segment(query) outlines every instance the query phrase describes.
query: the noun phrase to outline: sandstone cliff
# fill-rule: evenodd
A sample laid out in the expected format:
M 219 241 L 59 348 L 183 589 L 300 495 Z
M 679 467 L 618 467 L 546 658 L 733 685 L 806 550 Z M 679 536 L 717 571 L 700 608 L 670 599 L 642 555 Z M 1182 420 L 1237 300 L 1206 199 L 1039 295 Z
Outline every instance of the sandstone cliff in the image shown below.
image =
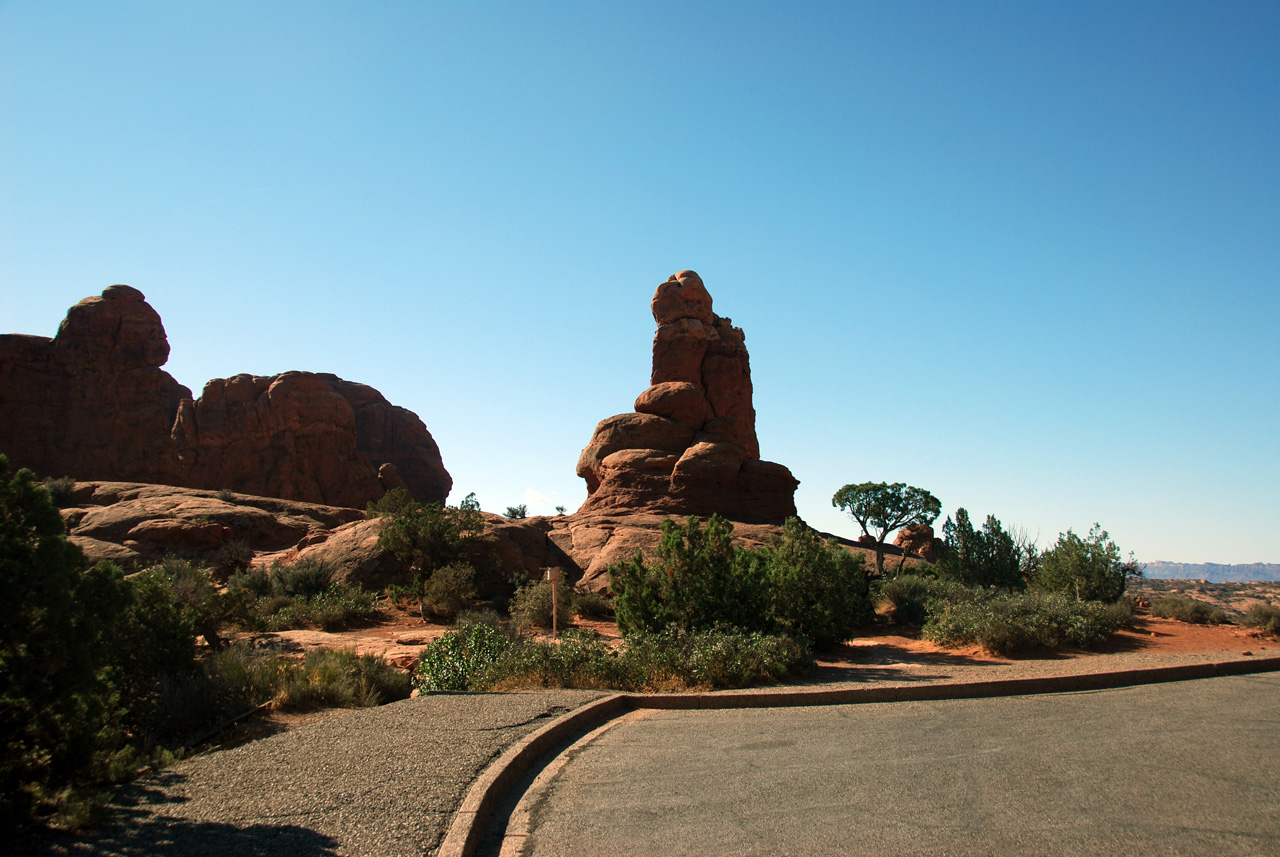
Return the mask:
M 452 485 L 436 445 L 423 422 L 409 410 L 392 405 L 375 389 L 327 374 L 291 372 L 271 377 L 243 375 L 209 381 L 199 399 L 160 368 L 169 357 L 169 345 L 160 317 L 137 289 L 117 284 L 71 308 L 54 338 L 13 334 L 0 336 L 0 449 L 15 467 L 28 467 L 43 476 L 71 475 L 78 479 L 140 482 L 240 492 L 338 506 L 360 507 L 392 487 L 405 487 L 419 500 L 444 502 Z

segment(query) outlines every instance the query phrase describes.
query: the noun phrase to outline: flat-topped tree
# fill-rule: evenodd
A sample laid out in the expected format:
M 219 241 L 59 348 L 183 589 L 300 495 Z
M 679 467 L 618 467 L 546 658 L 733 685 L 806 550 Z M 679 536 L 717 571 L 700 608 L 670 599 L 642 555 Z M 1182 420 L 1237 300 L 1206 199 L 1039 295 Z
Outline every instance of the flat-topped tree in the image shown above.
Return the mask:
M 845 485 L 834 494 L 832 501 L 833 506 L 843 509 L 862 527 L 863 532 L 875 540 L 877 574 L 883 574 L 883 553 L 885 541 L 889 534 L 902 527 L 914 524 L 931 525 L 942 511 L 940 501 L 926 490 L 901 483 L 879 483 L 867 482 Z

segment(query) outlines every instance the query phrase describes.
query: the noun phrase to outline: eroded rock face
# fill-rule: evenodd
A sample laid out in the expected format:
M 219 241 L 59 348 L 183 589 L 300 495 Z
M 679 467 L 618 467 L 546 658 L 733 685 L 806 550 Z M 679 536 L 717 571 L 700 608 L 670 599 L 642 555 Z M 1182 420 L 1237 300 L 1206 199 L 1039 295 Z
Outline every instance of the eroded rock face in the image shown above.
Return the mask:
M 192 393 L 159 367 L 166 362 L 170 350 L 160 318 L 137 289 L 117 284 L 71 307 L 54 338 L 13 334 L 0 336 L 0 449 L 15 467 L 29 467 L 43 475 L 72 475 L 85 479 L 125 479 L 172 484 L 180 482 L 180 465 L 169 435 L 181 401 Z
M 327 374 L 293 372 L 271 377 L 243 375 L 209 381 L 199 399 L 160 368 L 168 358 L 169 347 L 161 319 L 138 290 L 118 284 L 70 309 L 55 338 L 19 335 L 0 336 L 0 449 L 15 467 L 29 467 L 40 475 L 141 482 L 239 492 L 338 506 L 361 507 L 393 487 L 405 487 L 417 500 L 443 502 L 452 486 L 437 446 L 421 420 L 409 410 L 392 405 L 376 389 Z
M 708 516 L 714 512 L 737 521 L 777 523 L 795 514 L 794 491 L 798 483 L 785 466 L 760 460 L 748 356 L 743 332 L 712 312 L 712 300 L 699 275 L 683 270 L 659 286 L 650 305 L 658 328 L 654 338 L 651 386 L 636 399 L 635 412 L 602 420 L 580 457 L 576 471 L 587 483 L 589 497 L 578 513 L 635 512 Z

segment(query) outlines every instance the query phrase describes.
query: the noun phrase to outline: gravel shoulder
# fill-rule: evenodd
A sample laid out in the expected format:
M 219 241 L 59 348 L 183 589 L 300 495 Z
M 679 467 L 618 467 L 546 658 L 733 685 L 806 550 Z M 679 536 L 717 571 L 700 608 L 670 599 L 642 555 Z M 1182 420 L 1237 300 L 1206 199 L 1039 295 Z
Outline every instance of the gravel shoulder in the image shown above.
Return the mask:
M 372 709 L 354 710 L 241 746 L 196 757 L 123 788 L 116 794 L 117 821 L 88 835 L 28 843 L 17 855 L 72 855 L 247 856 L 259 855 L 419 857 L 436 849 L 469 784 L 503 749 L 556 717 L 602 695 L 593 691 L 547 691 L 530 693 L 429 695 Z

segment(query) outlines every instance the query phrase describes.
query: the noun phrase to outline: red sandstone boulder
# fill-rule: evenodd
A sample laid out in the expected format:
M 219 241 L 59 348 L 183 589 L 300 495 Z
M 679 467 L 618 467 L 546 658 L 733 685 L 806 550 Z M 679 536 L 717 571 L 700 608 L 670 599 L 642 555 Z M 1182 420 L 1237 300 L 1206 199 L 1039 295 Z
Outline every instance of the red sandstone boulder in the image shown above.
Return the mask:
M 935 537 L 932 527 L 926 524 L 913 524 L 900 529 L 894 539 L 893 544 L 909 554 L 914 554 L 931 563 L 936 557 L 943 544 L 942 540 Z
M 709 515 L 715 512 L 739 521 L 779 522 L 795 514 L 794 491 L 798 483 L 785 467 L 759 460 L 749 363 L 743 332 L 712 312 L 712 301 L 701 279 L 692 271 L 681 271 L 659 286 L 650 305 L 658 328 L 654 338 L 651 386 L 635 400 L 636 413 L 619 415 L 602 421 L 579 459 L 577 473 L 587 481 L 589 496 L 579 513 L 634 512 Z

